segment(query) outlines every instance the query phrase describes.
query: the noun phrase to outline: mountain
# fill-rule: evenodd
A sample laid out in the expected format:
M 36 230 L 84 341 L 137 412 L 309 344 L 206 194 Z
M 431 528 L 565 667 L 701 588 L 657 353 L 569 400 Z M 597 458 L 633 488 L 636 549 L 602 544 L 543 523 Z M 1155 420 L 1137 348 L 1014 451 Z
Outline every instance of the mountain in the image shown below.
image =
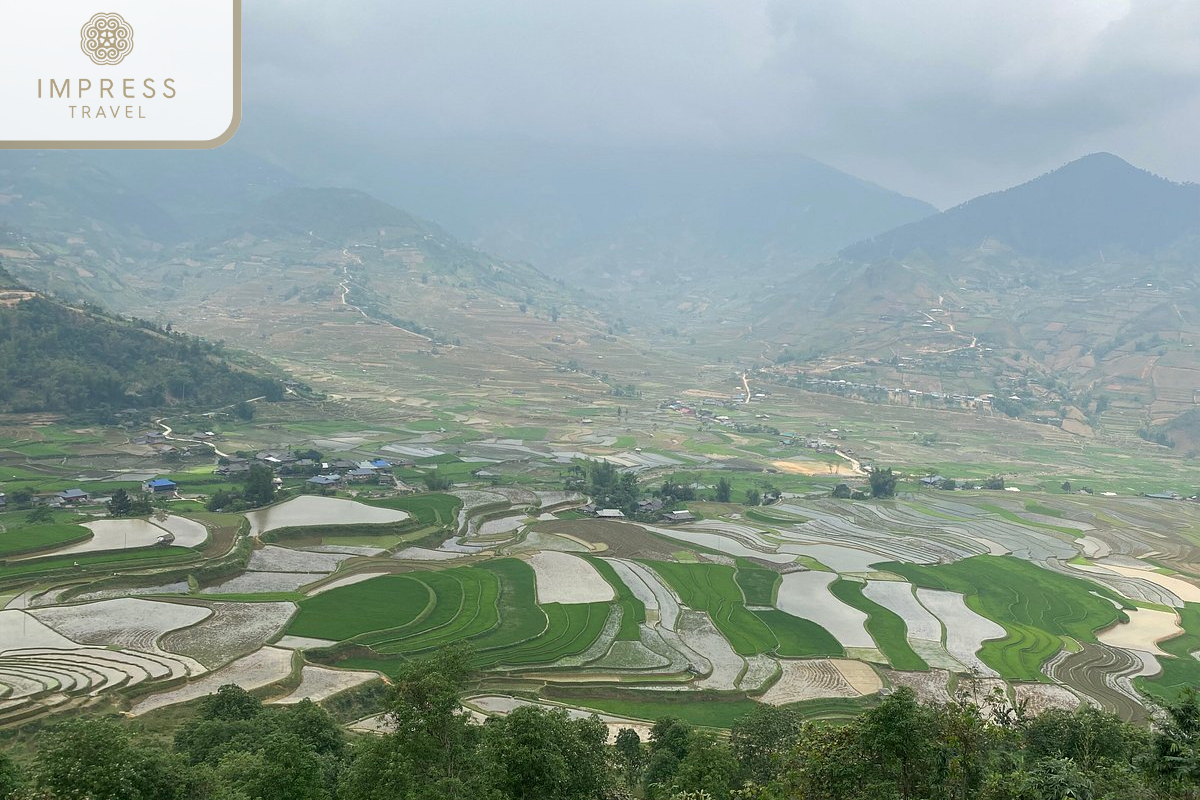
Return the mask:
M 588 287 L 602 280 L 606 291 L 636 293 L 658 284 L 673 292 L 681 279 L 741 277 L 748 270 L 790 270 L 830 256 L 855 241 L 937 212 L 932 206 L 861 180 L 804 156 L 787 153 L 760 155 L 681 150 L 548 147 L 522 143 L 441 142 L 385 152 L 339 146 L 331 140 L 315 147 L 307 134 L 302 142 L 289 144 L 276 137 L 249 145 L 272 160 L 325 181 L 353 185 L 440 222 L 460 238 L 502 257 L 530 262 L 548 274 Z M 339 158 L 322 164 L 321 152 L 337 150 Z
M 272 370 L 264 363 L 255 363 L 251 369 L 232 364 L 221 347 L 192 337 L 159 329 L 150 323 L 113 317 L 94 307 L 72 307 L 22 287 L 9 273 L 0 268 L 0 412 L 102 413 L 128 408 L 157 408 L 181 404 L 205 409 L 230 405 L 259 396 L 280 399 L 284 391 L 279 381 L 267 376 Z
M 1200 187 L 1154 176 L 1108 153 L 1087 156 L 1021 185 L 971 200 L 960 206 L 847 247 L 837 257 L 805 272 L 793 287 L 781 286 L 749 311 L 778 364 L 770 368 L 786 375 L 805 374 L 861 386 L 868 395 L 887 396 L 875 387 L 903 388 L 906 398 L 994 395 L 1022 400 L 1016 405 L 1001 403 L 1007 411 L 1087 433 L 1108 428 L 1138 444 L 1134 431 L 1163 423 L 1192 408 L 1200 380 L 1200 283 L 1194 269 L 1200 257 Z
M 950 210 L 904 226 L 846 248 L 840 255 L 847 260 L 868 262 L 889 258 L 901 259 L 917 251 L 932 256 L 946 256 L 957 250 L 975 249 L 990 241 L 1024 256 L 1068 262 L 1124 253 L 1150 255 L 1186 236 L 1200 234 L 1200 185 L 1175 183 L 1135 167 L 1112 154 L 1096 152 L 1014 188 L 976 198 Z

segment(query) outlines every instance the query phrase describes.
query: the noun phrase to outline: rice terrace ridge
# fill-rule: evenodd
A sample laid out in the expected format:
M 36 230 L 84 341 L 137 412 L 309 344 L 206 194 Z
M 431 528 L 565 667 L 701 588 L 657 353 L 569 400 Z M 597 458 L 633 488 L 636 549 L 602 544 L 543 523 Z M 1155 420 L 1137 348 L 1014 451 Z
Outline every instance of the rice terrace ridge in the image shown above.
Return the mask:
M 657 1 L 594 20 L 585 9 L 364 3 L 334 23 L 323 5 L 246 8 L 246 122 L 235 140 L 212 150 L 24 147 L 0 151 L 0 800 L 77 798 L 627 800 L 1182 800 L 1200 797 L 1200 304 L 1200 164 L 1188 142 L 1200 92 L 1180 87 L 1200 22 L 1191 7 L 973 9 L 965 18 L 923 1 L 902 14 L 869 0 L 812 14 L 757 0 L 680 11 Z M 26 74 L 23 91 L 115 124 L 169 110 L 205 91 L 184 56 L 215 23 L 173 41 L 145 2 L 71 16 L 71 57 L 87 71 Z

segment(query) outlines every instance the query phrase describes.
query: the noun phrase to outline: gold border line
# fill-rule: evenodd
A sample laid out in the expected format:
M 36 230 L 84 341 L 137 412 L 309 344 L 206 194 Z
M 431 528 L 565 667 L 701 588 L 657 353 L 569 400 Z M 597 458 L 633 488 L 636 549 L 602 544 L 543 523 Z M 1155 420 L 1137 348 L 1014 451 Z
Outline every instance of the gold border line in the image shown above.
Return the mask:
M 228 142 L 238 130 L 242 117 L 242 0 L 233 0 L 233 58 L 233 112 L 231 124 L 220 136 L 210 140 L 152 140 L 102 141 L 89 140 L 69 141 L 57 140 L 35 141 L 10 141 L 0 140 L 0 149 L 214 149 Z

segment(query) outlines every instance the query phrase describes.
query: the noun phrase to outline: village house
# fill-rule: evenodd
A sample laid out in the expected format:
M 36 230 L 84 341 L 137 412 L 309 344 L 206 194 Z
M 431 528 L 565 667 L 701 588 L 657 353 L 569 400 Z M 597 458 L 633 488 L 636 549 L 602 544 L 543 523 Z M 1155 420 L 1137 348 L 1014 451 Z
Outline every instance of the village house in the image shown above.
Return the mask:
M 694 514 L 687 510 L 679 510 L 666 513 L 663 518 L 666 522 L 674 523 L 691 521 L 695 520 Z
M 168 479 L 159 478 L 142 482 L 142 488 L 143 492 L 154 494 L 170 494 L 176 492 L 178 487 L 176 483 Z
M 87 503 L 90 498 L 90 494 L 78 488 L 73 488 L 60 492 L 57 496 L 63 505 L 77 505 Z

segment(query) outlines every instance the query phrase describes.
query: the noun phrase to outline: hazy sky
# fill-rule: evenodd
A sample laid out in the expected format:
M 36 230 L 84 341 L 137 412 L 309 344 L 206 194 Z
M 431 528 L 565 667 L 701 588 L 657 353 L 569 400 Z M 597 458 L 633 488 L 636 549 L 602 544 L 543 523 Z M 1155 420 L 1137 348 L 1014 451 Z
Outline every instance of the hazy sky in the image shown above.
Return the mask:
M 631 0 L 352 0 L 343 4 L 312 0 L 253 0 L 245 4 L 246 127 L 266 123 L 262 108 L 316 121 L 319 126 L 374 141 L 502 138 L 557 145 L 658 147 L 804 153 L 854 174 L 943 207 L 1029 178 L 1090 151 L 1107 150 L 1174 180 L 1200 179 L 1200 0 Z

